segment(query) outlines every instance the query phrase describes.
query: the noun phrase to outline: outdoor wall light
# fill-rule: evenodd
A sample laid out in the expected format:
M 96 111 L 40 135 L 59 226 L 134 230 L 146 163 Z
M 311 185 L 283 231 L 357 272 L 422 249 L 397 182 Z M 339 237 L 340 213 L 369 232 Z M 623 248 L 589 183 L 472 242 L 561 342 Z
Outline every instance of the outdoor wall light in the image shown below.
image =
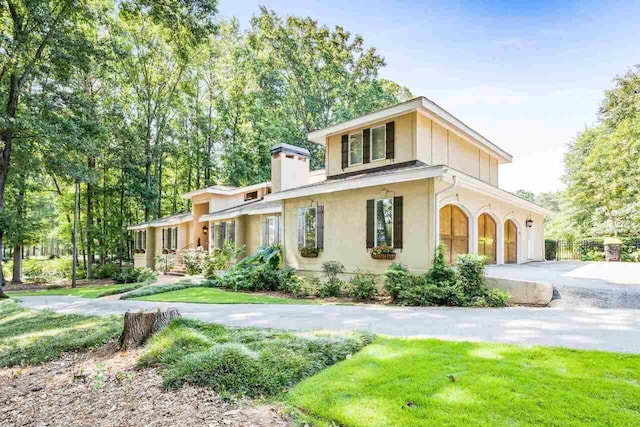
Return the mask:
M 527 219 L 525 222 L 527 228 L 532 228 L 533 224 L 533 220 L 531 219 Z
M 203 234 L 206 235 L 207 235 L 208 231 L 208 226 L 206 225 L 204 225 L 202 229 Z

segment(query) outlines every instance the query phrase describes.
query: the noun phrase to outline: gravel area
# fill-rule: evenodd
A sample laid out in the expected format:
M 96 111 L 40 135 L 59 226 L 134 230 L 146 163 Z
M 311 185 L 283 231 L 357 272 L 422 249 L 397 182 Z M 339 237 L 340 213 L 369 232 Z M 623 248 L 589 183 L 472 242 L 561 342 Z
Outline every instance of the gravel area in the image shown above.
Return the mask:
M 87 353 L 65 354 L 61 359 L 33 367 L 17 367 L 0 369 L 0 425 L 8 426 L 159 426 L 288 426 L 292 423 L 282 416 L 276 407 L 259 405 L 250 401 L 225 401 L 212 390 L 188 386 L 174 391 L 164 391 L 161 386 L 161 378 L 155 369 L 136 370 L 135 365 L 139 351 L 119 353 L 112 344 Z

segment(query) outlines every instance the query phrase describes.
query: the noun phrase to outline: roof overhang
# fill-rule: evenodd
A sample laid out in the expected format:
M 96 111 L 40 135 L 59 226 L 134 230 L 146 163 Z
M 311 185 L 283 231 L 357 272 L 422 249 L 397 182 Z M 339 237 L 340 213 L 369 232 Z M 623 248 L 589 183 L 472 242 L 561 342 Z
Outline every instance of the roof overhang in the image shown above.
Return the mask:
M 216 221 L 236 218 L 243 215 L 253 215 L 272 214 L 281 213 L 282 209 L 281 204 L 263 203 L 262 205 L 242 206 L 221 212 L 216 212 L 203 215 L 200 218 L 200 222 Z
M 445 167 L 441 165 L 433 166 L 416 167 L 398 170 L 394 172 L 371 176 L 363 172 L 363 175 L 333 182 L 329 180 L 325 181 L 320 184 L 306 187 L 296 188 L 275 193 L 265 196 L 265 200 L 274 201 L 327 193 L 350 190 L 388 184 L 405 182 L 431 178 L 439 176 L 444 172 Z
M 164 227 L 182 224 L 183 223 L 192 221 L 193 217 L 191 213 L 177 216 L 173 216 L 164 218 L 157 219 L 149 222 L 128 226 L 126 230 L 140 230 L 157 227 Z
M 426 97 L 420 97 L 383 109 L 322 129 L 308 133 L 308 140 L 320 145 L 325 145 L 327 137 L 343 133 L 351 129 L 360 128 L 412 112 L 418 112 L 448 130 L 456 134 L 468 142 L 486 152 L 498 158 L 501 163 L 511 163 L 512 155 L 505 151 L 471 128 L 441 107 Z
M 537 214 L 545 216 L 552 216 L 556 214 L 552 211 L 497 187 L 453 169 L 446 169 L 441 178 L 446 182 L 454 183 L 458 186 L 508 203 Z
M 230 196 L 240 194 L 272 186 L 271 185 L 271 182 L 262 182 L 264 183 L 255 184 L 250 186 L 228 189 L 223 189 L 214 187 L 209 187 L 197 190 L 183 194 L 182 197 L 186 199 L 190 199 L 196 196 L 204 194 L 213 194 Z

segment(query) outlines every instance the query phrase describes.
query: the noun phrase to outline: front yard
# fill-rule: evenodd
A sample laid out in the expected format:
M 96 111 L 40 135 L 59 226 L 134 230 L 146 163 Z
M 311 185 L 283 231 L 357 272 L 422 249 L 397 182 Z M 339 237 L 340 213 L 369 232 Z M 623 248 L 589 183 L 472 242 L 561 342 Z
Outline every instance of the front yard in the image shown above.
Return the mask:
M 331 425 L 370 426 L 457 425 L 615 425 L 619 426 L 640 425 L 640 356 L 601 352 L 539 347 L 527 348 L 509 345 L 422 340 L 380 338 L 353 357 L 302 382 L 288 394 L 287 400 L 311 418 Z
M 75 296 L 85 298 L 97 298 L 109 295 L 126 292 L 142 286 L 142 284 L 117 284 L 113 285 L 93 286 L 88 286 L 73 288 L 34 290 L 8 291 L 7 295 L 11 297 L 30 296 L 45 296 L 50 295 Z
M 70 417 L 66 409 L 71 406 L 87 425 L 99 422 L 152 424 L 160 421 L 204 423 L 209 419 L 222 423 L 241 415 L 247 424 L 268 416 L 264 425 L 290 424 L 276 413 L 290 410 L 294 419 L 316 425 L 374 426 L 439 425 L 640 425 L 640 356 L 544 347 L 527 348 L 510 345 L 378 337 L 360 333 L 296 332 L 248 328 L 231 328 L 180 318 L 150 340 L 143 349 L 121 354 L 113 345 L 122 328 L 122 317 L 94 317 L 25 310 L 11 300 L 0 302 L 0 366 L 16 366 L 0 370 L 0 397 L 10 403 L 7 415 L 10 423 L 18 420 L 47 423 L 79 420 L 78 415 Z M 238 396 L 264 398 L 278 406 L 265 412 L 255 400 L 237 400 Z M 201 410 L 191 411 L 188 422 L 183 416 L 196 403 Z M 44 363 L 40 368 L 19 366 Z
M 312 304 L 313 301 L 298 299 L 258 294 L 259 293 L 246 293 L 227 291 L 220 289 L 208 287 L 191 287 L 189 288 L 135 298 L 137 300 L 161 302 L 182 302 L 199 303 L 222 304 Z

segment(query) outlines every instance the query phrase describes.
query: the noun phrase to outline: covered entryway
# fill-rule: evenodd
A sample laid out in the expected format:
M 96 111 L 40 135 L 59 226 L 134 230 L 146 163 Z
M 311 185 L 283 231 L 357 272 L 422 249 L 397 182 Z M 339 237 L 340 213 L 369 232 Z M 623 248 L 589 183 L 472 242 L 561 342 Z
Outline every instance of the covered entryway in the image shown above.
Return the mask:
M 469 230 L 468 217 L 458 206 L 452 205 L 446 205 L 440 209 L 439 216 L 439 229 L 440 241 L 445 247 L 445 256 L 448 263 L 452 263 L 455 259 L 457 255 L 469 253 Z
M 488 214 L 484 213 L 478 217 L 478 254 L 486 257 L 489 264 L 496 264 L 496 233 L 497 229 L 495 220 Z
M 517 238 L 517 228 L 515 224 L 512 220 L 507 220 L 504 224 L 504 263 L 509 264 L 513 264 L 517 263 L 517 249 L 518 245 Z

